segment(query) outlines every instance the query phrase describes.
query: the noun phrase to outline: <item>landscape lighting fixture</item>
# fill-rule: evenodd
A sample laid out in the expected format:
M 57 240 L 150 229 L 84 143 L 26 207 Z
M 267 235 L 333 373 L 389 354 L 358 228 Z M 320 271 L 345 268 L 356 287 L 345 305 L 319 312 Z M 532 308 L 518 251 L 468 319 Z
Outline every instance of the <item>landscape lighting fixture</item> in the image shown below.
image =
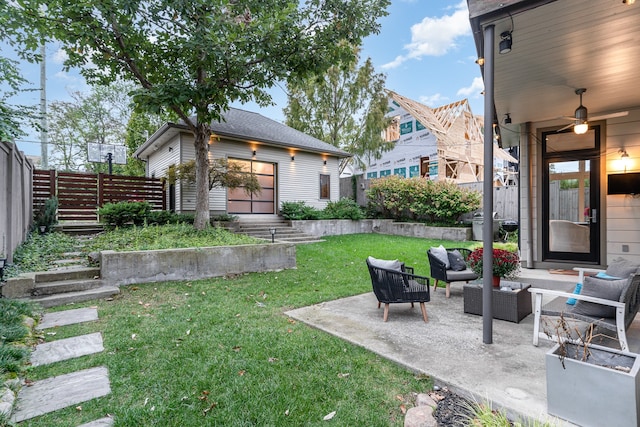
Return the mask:
M 505 54 L 510 52 L 512 48 L 512 32 L 510 31 L 506 31 L 502 33 L 501 32 L 500 38 L 501 36 L 501 40 L 499 44 L 499 54 Z
M 271 242 L 274 243 L 274 239 L 276 232 L 276 228 L 273 228 L 273 227 L 269 229 L 271 236 Z

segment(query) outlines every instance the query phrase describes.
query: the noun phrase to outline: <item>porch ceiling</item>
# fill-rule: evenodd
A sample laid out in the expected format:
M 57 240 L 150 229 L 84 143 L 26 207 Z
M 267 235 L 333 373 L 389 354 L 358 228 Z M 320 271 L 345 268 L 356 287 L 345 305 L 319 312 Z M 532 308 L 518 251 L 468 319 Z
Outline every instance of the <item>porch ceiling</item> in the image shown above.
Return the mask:
M 622 4 L 622 0 L 603 0 L 586 2 L 582 0 L 503 2 L 494 12 L 481 8 L 483 1 L 469 0 L 470 16 L 479 53 L 483 51 L 483 28 L 490 24 L 495 25 L 495 103 L 497 118 L 501 125 L 506 113 L 510 113 L 513 124 L 553 120 L 565 116 L 572 116 L 580 101 L 574 90 L 584 87 L 588 90 L 583 96 L 583 105 L 588 108 L 589 117 L 621 111 L 640 106 L 640 2 L 633 5 Z M 501 33 L 513 29 L 513 43 L 511 53 L 497 54 Z M 556 124 L 563 125 L 572 122 L 560 119 Z

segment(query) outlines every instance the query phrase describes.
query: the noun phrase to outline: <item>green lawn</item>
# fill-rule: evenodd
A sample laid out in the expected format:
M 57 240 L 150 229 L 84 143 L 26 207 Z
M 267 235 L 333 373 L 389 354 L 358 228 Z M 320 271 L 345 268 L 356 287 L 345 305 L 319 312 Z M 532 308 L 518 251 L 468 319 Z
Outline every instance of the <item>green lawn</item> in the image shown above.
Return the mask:
M 237 426 L 324 425 L 323 416 L 335 411 L 334 423 L 338 425 L 403 426 L 403 409 L 411 407 L 414 394 L 431 389 L 431 381 L 353 345 L 288 318 L 283 313 L 290 309 L 370 291 L 371 286 L 364 260 L 369 255 L 380 258 L 397 258 L 415 267 L 417 274 L 428 274 L 426 251 L 431 245 L 449 242 L 381 235 L 368 234 L 328 237 L 326 242 L 297 246 L 297 269 L 189 282 L 168 282 L 121 287 L 122 294 L 113 301 L 92 303 L 98 307 L 100 321 L 45 331 L 46 341 L 98 331 L 102 332 L 105 344 L 104 353 L 28 370 L 27 377 L 34 380 L 101 365 L 108 366 L 112 390 L 109 396 L 82 404 L 80 408 L 71 407 L 21 424 L 27 426 L 70 426 L 112 414 L 118 426 L 193 426 L 206 425 Z

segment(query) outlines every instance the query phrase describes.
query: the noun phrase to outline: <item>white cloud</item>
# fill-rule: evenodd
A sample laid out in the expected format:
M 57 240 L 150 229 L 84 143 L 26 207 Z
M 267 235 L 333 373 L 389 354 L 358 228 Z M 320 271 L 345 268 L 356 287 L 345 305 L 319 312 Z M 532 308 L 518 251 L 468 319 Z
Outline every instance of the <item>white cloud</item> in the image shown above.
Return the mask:
M 427 96 L 420 96 L 419 101 L 424 104 L 430 107 L 435 108 L 443 105 L 448 102 L 448 98 L 439 93 Z
M 478 97 L 484 89 L 484 85 L 483 81 L 481 77 L 474 77 L 473 81 L 469 87 L 462 88 L 458 90 L 457 95 L 461 95 L 467 97 L 471 96 Z
M 456 47 L 456 39 L 470 34 L 471 32 L 466 1 L 462 1 L 456 5 L 452 14 L 439 17 L 425 17 L 420 23 L 416 24 L 411 27 L 411 43 L 404 46 L 404 50 L 409 52 L 407 54 L 398 56 L 393 61 L 382 66 L 383 69 L 395 68 L 407 60 L 412 59 L 420 59 L 424 56 L 441 56 L 445 54 Z
M 68 55 L 67 54 L 64 50 L 60 49 L 58 49 L 51 57 L 52 62 L 56 64 L 62 64 L 68 59 Z

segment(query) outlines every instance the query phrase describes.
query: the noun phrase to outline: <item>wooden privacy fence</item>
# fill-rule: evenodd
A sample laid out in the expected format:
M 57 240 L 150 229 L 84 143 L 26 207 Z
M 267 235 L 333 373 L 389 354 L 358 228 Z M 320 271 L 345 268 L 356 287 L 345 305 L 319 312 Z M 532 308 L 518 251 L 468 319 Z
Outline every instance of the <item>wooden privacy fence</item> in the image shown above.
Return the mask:
M 153 178 L 99 174 L 60 172 L 53 170 L 34 170 L 33 177 L 33 208 L 35 213 L 46 200 L 54 196 L 58 197 L 58 221 L 98 221 L 97 209 L 107 203 L 115 203 L 123 201 L 146 201 L 150 203 L 153 210 L 166 210 L 166 195 L 163 182 L 159 179 Z

